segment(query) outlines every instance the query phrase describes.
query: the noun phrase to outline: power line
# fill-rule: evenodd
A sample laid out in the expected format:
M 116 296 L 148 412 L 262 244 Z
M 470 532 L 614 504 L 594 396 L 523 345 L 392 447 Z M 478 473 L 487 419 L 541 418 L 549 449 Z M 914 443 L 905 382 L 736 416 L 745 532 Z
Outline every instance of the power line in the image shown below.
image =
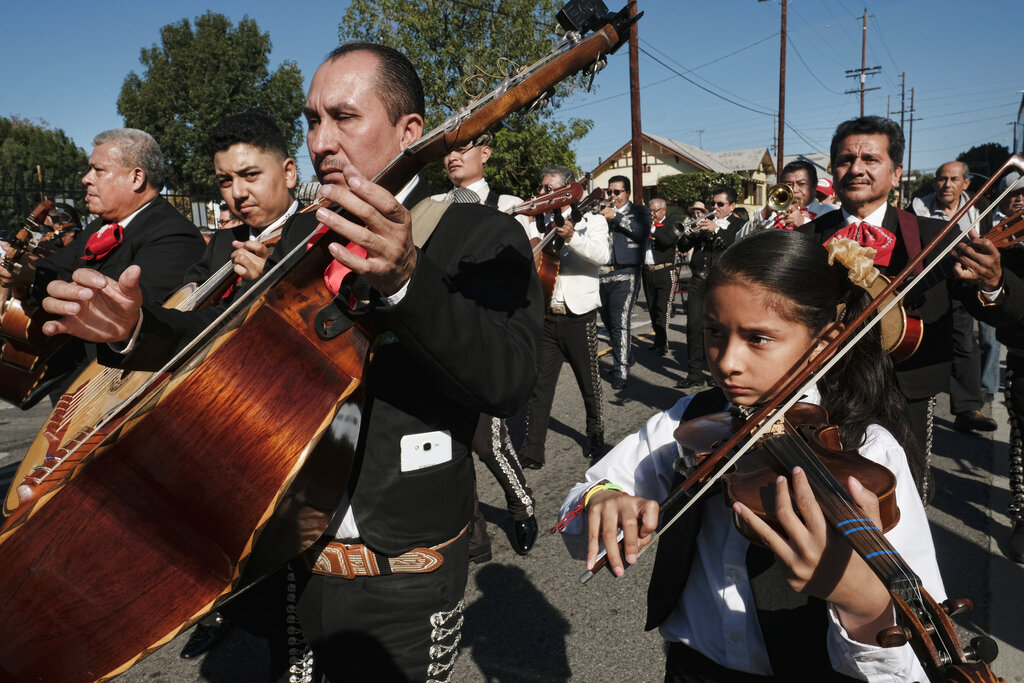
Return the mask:
M 703 85 L 697 82 L 656 57 L 646 50 L 641 48 L 641 52 L 654 61 L 688 82 L 711 95 L 746 110 L 766 116 L 773 116 L 774 112 L 759 110 L 726 97 L 719 92 Z
M 841 96 L 843 93 L 834 90 L 825 85 L 813 72 L 796 47 L 795 43 L 789 38 L 787 42 L 807 70 L 814 79 L 816 81 L 827 91 Z

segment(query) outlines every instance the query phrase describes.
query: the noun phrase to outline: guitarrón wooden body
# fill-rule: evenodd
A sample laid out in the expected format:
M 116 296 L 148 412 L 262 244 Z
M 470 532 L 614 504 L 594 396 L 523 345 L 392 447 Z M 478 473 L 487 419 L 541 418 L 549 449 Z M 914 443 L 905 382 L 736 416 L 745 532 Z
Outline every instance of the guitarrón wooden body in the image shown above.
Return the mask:
M 297 319 L 287 320 L 279 305 L 256 307 L 239 329 L 223 334 L 212 343 L 208 358 L 167 379 L 137 408 L 108 426 L 115 432 L 95 435 L 89 442 L 104 442 L 71 458 L 42 485 L 30 504 L 20 506 L 0 529 L 0 681 L 90 681 L 117 674 L 188 627 L 231 589 L 247 561 L 256 576 L 298 554 L 321 534 L 339 502 L 355 447 L 355 436 L 346 439 L 347 452 L 318 453 L 313 447 L 345 399 L 354 435 L 358 433 L 360 396 L 355 396 L 369 348 L 368 338 L 357 326 L 330 341 L 301 339 L 314 336 L 310 325 Z M 294 297 L 290 311 L 304 310 L 303 294 L 282 283 L 273 294 Z M 281 538 L 291 529 L 309 529 L 304 538 Z M 282 406 L 303 406 L 282 422 Z M 269 341 L 263 348 L 251 348 L 252 335 Z M 244 417 L 217 420 L 218 414 Z

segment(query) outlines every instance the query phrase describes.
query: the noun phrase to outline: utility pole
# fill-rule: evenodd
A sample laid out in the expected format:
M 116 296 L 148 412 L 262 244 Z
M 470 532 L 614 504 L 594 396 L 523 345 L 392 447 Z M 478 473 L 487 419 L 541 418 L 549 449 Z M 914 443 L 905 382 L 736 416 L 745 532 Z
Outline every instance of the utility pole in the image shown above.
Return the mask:
M 779 101 L 776 150 L 777 158 L 776 177 L 780 174 L 783 166 L 784 150 L 785 104 L 786 47 L 787 37 L 787 0 L 781 0 L 781 25 L 780 58 Z M 762 3 L 767 0 L 757 0 Z
M 643 156 L 641 134 L 642 134 L 640 104 L 638 65 L 638 40 L 637 23 L 635 19 L 630 28 L 629 41 L 629 68 L 632 134 L 631 148 L 633 176 L 632 185 L 632 201 L 638 204 L 645 204 L 643 180 Z M 635 18 L 637 13 L 636 2 L 630 5 L 630 16 Z
M 909 196 L 909 189 L 910 175 L 912 171 L 912 152 L 913 130 L 913 123 L 915 119 L 914 112 L 915 114 L 914 103 L 914 89 L 912 86 L 911 93 L 910 122 L 910 134 L 908 144 L 908 163 L 907 161 L 908 192 Z
M 864 92 L 878 89 L 880 87 L 866 88 L 866 75 L 874 75 L 880 72 L 881 66 L 866 67 L 866 20 L 869 16 L 865 10 L 862 19 L 862 55 L 861 68 L 846 70 L 847 77 L 859 77 L 860 86 L 859 88 L 846 91 L 846 94 L 860 93 L 860 116 L 864 117 Z
M 905 129 L 904 114 L 906 110 L 905 101 L 905 72 L 901 72 L 901 95 L 900 124 L 901 132 L 903 132 L 906 139 Z M 904 185 L 901 177 L 897 190 L 898 196 L 897 202 L 898 206 L 902 206 L 903 188 Z
M 1017 120 L 1005 124 L 1013 126 L 1013 145 L 1011 149 L 1011 153 L 1017 153 Z

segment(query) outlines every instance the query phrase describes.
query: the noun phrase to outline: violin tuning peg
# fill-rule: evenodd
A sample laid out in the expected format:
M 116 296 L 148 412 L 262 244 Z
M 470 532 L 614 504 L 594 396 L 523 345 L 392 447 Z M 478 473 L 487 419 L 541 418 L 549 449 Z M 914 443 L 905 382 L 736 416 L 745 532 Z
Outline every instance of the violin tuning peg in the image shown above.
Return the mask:
M 995 660 L 998 654 L 998 645 L 992 638 L 984 636 L 980 636 L 971 639 L 969 647 L 964 648 L 964 652 L 967 657 L 972 660 L 990 663 Z
M 948 599 L 940 604 L 947 615 L 951 616 L 969 611 L 973 609 L 973 602 L 969 599 Z
M 898 625 L 882 630 L 877 637 L 877 641 L 880 646 L 888 648 L 893 647 L 899 647 L 906 644 L 909 640 L 911 635 L 907 628 Z

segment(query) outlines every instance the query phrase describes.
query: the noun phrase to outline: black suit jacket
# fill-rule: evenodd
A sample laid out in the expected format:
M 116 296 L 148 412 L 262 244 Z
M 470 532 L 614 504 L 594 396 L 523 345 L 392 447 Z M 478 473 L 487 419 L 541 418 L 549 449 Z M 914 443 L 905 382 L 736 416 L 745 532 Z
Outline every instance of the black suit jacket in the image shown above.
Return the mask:
M 248 225 L 244 224 L 226 229 L 220 229 L 213 232 L 201 258 L 190 266 L 182 278 L 182 284 L 194 283 L 201 284 L 205 281 L 222 266 L 230 260 L 230 255 L 234 252 L 233 241 L 247 241 L 250 237 L 251 231 Z
M 378 552 L 393 556 L 418 546 L 431 546 L 455 536 L 467 525 L 472 513 L 474 472 L 470 446 L 480 412 L 509 416 L 527 401 L 535 379 L 535 348 L 543 320 L 542 296 L 529 243 L 521 226 L 513 218 L 480 204 L 451 205 L 418 255 L 417 266 L 401 301 L 392 307 L 375 294 L 366 321 L 381 340 L 363 382 L 367 390 L 357 452 L 349 488 L 363 541 Z M 136 350 L 123 362 L 124 367 L 154 369 L 221 310 L 222 304 L 190 313 L 146 306 Z M 411 472 L 401 472 L 402 436 L 448 431 L 452 441 L 452 460 Z M 310 213 L 291 218 L 268 266 L 302 243 L 317 225 Z M 414 204 L 424 193 L 411 195 L 405 203 Z M 302 386 L 296 386 L 295 401 L 302 401 Z
M 728 223 L 726 227 L 713 233 L 702 229 L 694 230 L 680 239 L 678 245 L 678 250 L 684 252 L 692 248 L 693 252 L 689 264 L 694 278 L 706 278 L 712 266 L 724 250 L 734 242 L 737 234 L 744 225 L 744 221 L 730 214 L 727 219 Z
M 663 225 L 653 228 L 649 238 L 653 259 L 655 265 L 673 263 L 675 257 L 676 245 L 681 237 L 682 233 L 672 226 L 664 223 Z
M 977 308 L 977 288 L 954 278 L 952 257 L 947 257 L 946 262 L 939 265 L 904 300 L 907 313 L 919 317 L 923 323 L 923 334 L 920 347 L 915 354 L 895 367 L 901 389 L 908 399 L 921 399 L 948 390 L 953 352 L 951 298 L 958 298 L 971 310 Z M 909 260 L 896 208 L 890 206 L 886 211 L 882 227 L 896 235 L 896 243 L 889 266 L 878 268 L 885 275 L 895 275 L 905 267 Z M 845 224 L 842 211 L 831 211 L 796 229 L 801 232 L 813 235 L 824 244 Z M 926 245 L 934 239 L 946 224 L 940 220 L 909 215 L 918 221 L 921 245 Z M 1002 320 L 1009 313 L 1009 305 L 1016 305 L 1016 296 L 1013 302 L 1004 301 L 993 307 L 989 315 Z M 946 244 L 956 236 L 951 232 L 942 243 Z
M 650 233 L 651 221 L 651 214 L 648 208 L 630 202 L 621 213 L 617 212 L 615 217 L 608 221 L 610 245 L 610 264 L 621 266 L 638 266 L 643 263 L 643 248 Z
M 91 222 L 74 241 L 38 263 L 29 298 L 37 304 L 46 296 L 46 287 L 52 280 L 70 280 L 75 269 L 92 268 L 116 280 L 128 266 L 135 264 L 142 268 L 140 284 L 145 301 L 161 302 L 179 288 L 184 271 L 202 255 L 205 245 L 201 232 L 165 199 L 159 195 L 137 215 L 124 230 L 123 241 L 99 262 L 82 260 L 88 239 L 108 223 L 100 218 Z M 68 383 L 74 371 L 85 361 L 96 357 L 105 347 L 74 339 L 62 347 L 49 362 L 46 382 L 54 386 L 63 376 Z
M 145 300 L 159 302 L 178 289 L 187 268 L 202 257 L 205 245 L 201 232 L 164 198 L 160 195 L 135 216 L 124 232 L 123 241 L 99 262 L 82 260 L 88 239 L 108 223 L 100 218 L 90 223 L 79 237 L 65 247 L 39 262 L 32 291 L 38 302 L 45 297 L 45 286 L 54 279 L 69 280 L 74 270 L 85 267 L 94 268 L 106 276 L 116 279 L 130 265 L 139 265 L 142 269 L 140 284 Z

